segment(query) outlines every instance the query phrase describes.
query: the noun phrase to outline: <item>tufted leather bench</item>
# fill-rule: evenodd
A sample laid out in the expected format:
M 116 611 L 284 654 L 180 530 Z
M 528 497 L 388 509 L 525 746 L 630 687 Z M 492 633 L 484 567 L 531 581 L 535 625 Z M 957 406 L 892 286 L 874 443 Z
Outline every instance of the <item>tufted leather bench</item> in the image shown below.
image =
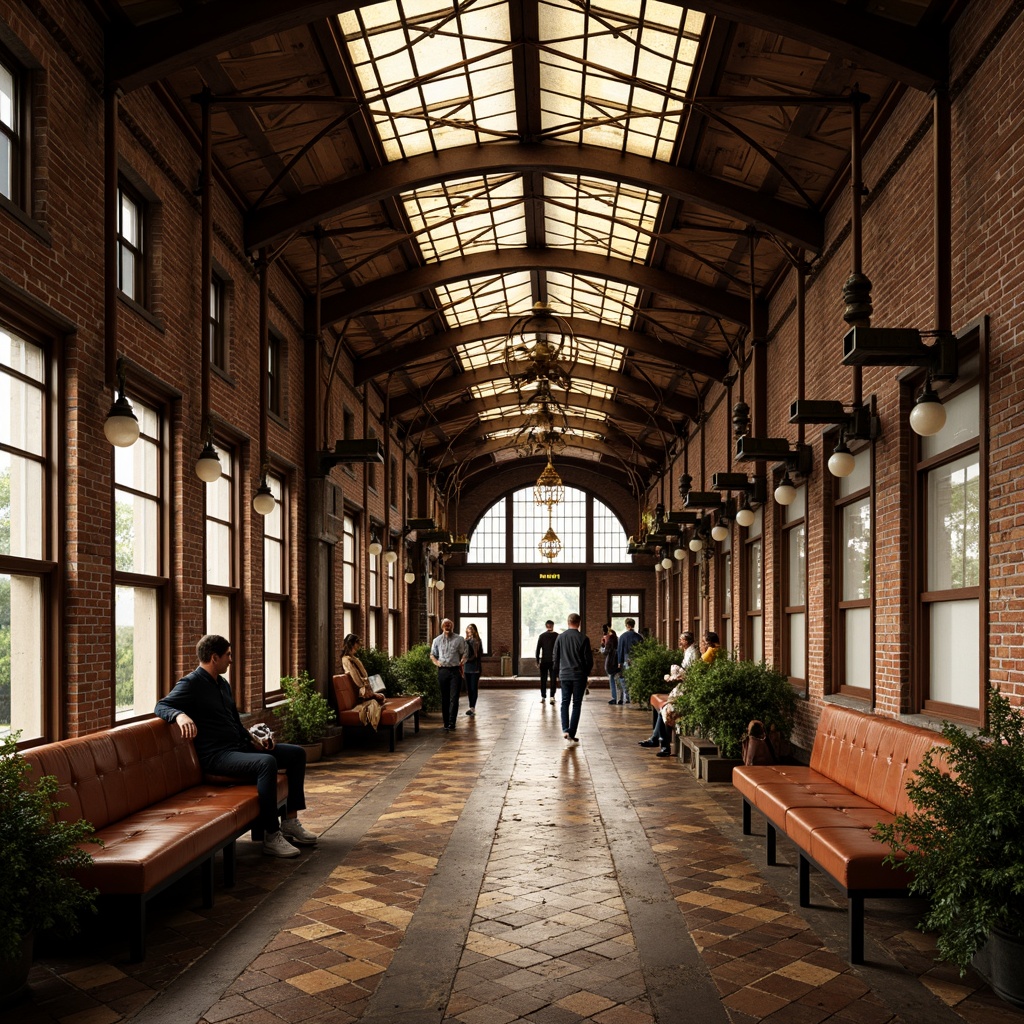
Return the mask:
M 90 821 L 104 846 L 84 844 L 95 863 L 76 874 L 85 886 L 98 889 L 101 895 L 128 902 L 131 910 L 130 953 L 133 962 L 144 959 L 146 904 L 150 898 L 198 866 L 201 870 L 204 906 L 213 904 L 213 862 L 216 852 L 224 850 L 225 886 L 234 884 L 234 841 L 259 820 L 255 784 L 243 784 L 226 787 L 205 782 L 192 741 L 182 739 L 177 728 L 155 718 L 26 750 L 24 756 L 32 770 L 27 778 L 53 774 L 60 784 L 54 799 L 68 805 L 56 812 L 61 819 Z M 282 774 L 277 785 L 282 805 L 287 795 L 287 781 Z
M 387 697 L 382 707 L 379 728 L 387 728 L 389 732 L 389 752 L 395 752 L 397 739 L 403 739 L 403 722 L 412 715 L 414 722 L 414 732 L 419 733 L 419 716 L 422 709 L 422 696 L 405 696 Z M 348 673 L 333 675 L 333 688 L 338 714 L 338 723 L 344 726 L 365 728 L 359 717 L 358 705 L 362 703 L 359 698 L 358 687 Z
M 768 864 L 776 864 L 776 833 L 781 830 L 799 849 L 799 905 L 809 906 L 809 874 L 811 864 L 832 878 L 847 897 L 850 963 L 863 963 L 864 898 L 905 896 L 909 878 L 908 872 L 882 863 L 890 850 L 874 839 L 874 827 L 881 822 L 891 822 L 897 813 L 913 809 L 904 787 L 929 749 L 944 742 L 939 734 L 896 721 L 830 704 L 824 709 L 817 728 L 809 766 L 747 766 L 733 769 L 733 784 L 743 797 L 743 832 L 750 835 L 752 806 L 765 816 L 767 825 L 766 851 Z

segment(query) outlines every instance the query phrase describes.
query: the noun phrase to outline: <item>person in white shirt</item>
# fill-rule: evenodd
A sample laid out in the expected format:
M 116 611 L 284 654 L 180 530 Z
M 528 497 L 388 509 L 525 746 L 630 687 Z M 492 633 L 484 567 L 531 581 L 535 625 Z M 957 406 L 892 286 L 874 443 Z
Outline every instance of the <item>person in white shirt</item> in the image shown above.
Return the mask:
M 441 693 L 442 717 L 445 730 L 450 732 L 456 728 L 458 717 L 459 701 L 462 677 L 462 667 L 468 654 L 468 649 L 465 638 L 454 632 L 454 622 L 446 617 L 441 624 L 442 632 L 432 642 L 430 654 L 431 661 L 438 667 L 438 677 Z

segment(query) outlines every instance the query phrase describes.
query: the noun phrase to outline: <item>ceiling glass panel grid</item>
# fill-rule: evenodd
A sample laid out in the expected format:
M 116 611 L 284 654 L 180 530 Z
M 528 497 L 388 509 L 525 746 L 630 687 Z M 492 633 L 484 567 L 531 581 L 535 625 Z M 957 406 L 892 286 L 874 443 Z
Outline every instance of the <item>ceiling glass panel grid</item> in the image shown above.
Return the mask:
M 451 282 L 435 289 L 440 305 L 441 312 L 449 327 L 469 326 L 500 317 L 519 316 L 529 311 L 534 303 L 529 271 L 523 271 Z
M 703 15 L 673 4 L 649 0 L 598 0 L 584 5 L 574 0 L 542 0 L 538 7 L 539 21 L 542 128 L 545 136 L 669 161 L 682 118 L 681 98 L 687 94 L 704 19 Z
M 594 252 L 599 255 L 616 257 L 641 263 L 647 259 L 657 216 L 662 199 L 660 194 L 618 182 L 579 176 L 549 176 L 544 179 L 545 241 L 548 246 Z
M 508 3 L 501 0 L 388 0 L 337 16 L 359 83 L 382 142 L 386 159 L 393 161 L 423 153 L 511 137 L 517 132 Z
M 490 251 L 505 246 L 523 247 L 527 241 L 521 176 L 516 175 L 468 178 L 452 182 L 447 181 L 402 195 L 402 202 L 426 262 L 437 262 L 446 258 L 481 251 Z
M 589 318 L 618 327 L 629 327 L 633 318 L 635 305 L 638 300 L 639 289 L 610 279 L 600 279 L 551 271 L 546 275 L 549 304 L 559 315 Z

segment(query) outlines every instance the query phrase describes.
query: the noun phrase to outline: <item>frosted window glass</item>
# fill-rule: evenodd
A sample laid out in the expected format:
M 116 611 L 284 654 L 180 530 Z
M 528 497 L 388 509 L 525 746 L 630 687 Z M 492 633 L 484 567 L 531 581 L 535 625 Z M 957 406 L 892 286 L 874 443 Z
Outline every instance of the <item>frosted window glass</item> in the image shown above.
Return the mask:
M 265 602 L 264 607 L 265 628 L 264 647 L 264 692 L 275 692 L 281 689 L 280 679 L 284 675 L 283 652 L 283 605 L 275 602 Z
M 922 437 L 920 441 L 922 459 L 929 459 L 978 437 L 980 426 L 980 395 L 979 388 L 975 386 L 943 402 L 947 418 L 943 429 L 933 436 Z
M 806 666 L 805 648 L 806 636 L 806 615 L 802 613 L 795 613 L 788 616 L 789 624 L 789 675 L 795 678 L 801 679 L 805 678 Z
M 870 684 L 870 608 L 850 608 L 840 612 L 843 632 L 844 648 L 844 656 L 842 684 L 848 686 L 868 688 Z
M 789 524 L 805 517 L 806 513 L 806 487 L 802 486 L 796 488 L 796 497 L 790 506 L 783 506 L 784 510 L 784 521 Z
M 870 448 L 865 448 L 854 455 L 855 462 L 854 471 L 847 477 L 838 479 L 838 493 L 842 499 L 869 487 L 870 481 L 870 463 L 871 453 Z
M 979 603 L 976 599 L 933 603 L 929 605 L 930 627 L 930 675 L 929 696 L 931 700 L 972 708 L 979 708 Z
M 788 563 L 788 591 L 786 603 L 789 607 L 806 605 L 806 535 L 804 525 L 789 528 L 786 534 L 787 557 Z

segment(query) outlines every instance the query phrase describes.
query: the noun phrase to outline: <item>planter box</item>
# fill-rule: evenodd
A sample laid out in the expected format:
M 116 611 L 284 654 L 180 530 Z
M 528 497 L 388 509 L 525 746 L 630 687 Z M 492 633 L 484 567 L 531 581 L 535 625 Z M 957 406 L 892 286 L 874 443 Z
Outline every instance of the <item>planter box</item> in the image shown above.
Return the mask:
M 702 756 L 716 756 L 718 752 L 717 746 L 713 741 L 692 735 L 686 735 L 679 738 L 680 753 L 683 763 L 689 766 L 695 777 L 700 777 L 700 760 Z
M 332 726 L 322 740 L 322 753 L 324 757 L 334 756 L 341 752 L 343 745 L 343 729 L 339 726 Z
M 715 755 L 701 754 L 699 760 L 699 777 L 708 783 L 727 783 L 731 785 L 733 768 L 743 765 L 742 759 L 719 757 Z

